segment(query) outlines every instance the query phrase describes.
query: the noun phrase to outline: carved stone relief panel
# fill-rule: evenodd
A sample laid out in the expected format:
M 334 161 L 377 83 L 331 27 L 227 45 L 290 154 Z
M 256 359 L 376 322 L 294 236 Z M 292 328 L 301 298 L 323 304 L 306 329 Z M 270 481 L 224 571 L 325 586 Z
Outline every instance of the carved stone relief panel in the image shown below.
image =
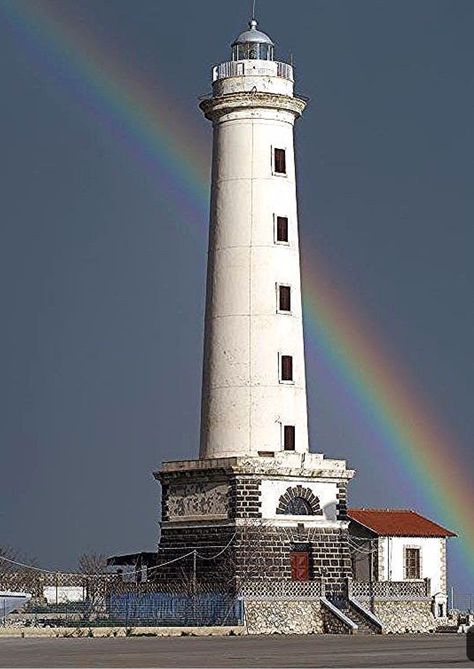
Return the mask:
M 199 518 L 209 516 L 226 516 L 228 512 L 227 496 L 228 490 L 228 486 L 227 482 L 199 482 L 179 484 L 170 486 L 167 501 L 168 516 L 170 520 L 179 519 Z

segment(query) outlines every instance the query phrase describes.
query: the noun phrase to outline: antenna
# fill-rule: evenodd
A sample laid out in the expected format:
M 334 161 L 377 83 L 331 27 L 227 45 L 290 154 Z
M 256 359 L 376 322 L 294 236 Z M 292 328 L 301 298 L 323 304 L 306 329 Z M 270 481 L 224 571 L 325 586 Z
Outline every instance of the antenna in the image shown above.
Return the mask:
M 252 0 L 252 21 L 255 21 L 255 16 L 256 4 L 256 0 Z

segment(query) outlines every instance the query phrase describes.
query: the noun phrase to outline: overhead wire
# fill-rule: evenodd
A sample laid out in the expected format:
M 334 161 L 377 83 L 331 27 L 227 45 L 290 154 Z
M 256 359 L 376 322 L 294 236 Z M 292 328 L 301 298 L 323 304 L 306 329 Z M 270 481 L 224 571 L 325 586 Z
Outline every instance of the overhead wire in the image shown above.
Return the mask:
M 225 547 L 220 551 L 214 555 L 212 556 L 206 556 L 200 555 L 196 550 L 196 556 L 203 560 L 211 560 L 215 559 L 221 555 L 228 549 L 235 538 L 237 533 L 235 531 L 234 533 L 229 541 Z
M 238 533 L 234 533 L 226 545 L 222 549 L 212 556 L 206 556 L 201 554 L 195 549 L 183 555 L 159 564 L 147 568 L 147 572 L 153 571 L 185 559 L 193 555 L 202 560 L 209 561 L 214 560 L 221 556 L 230 546 Z M 61 572 L 58 570 L 54 570 L 46 569 L 22 562 L 0 555 L 0 560 L 18 566 L 37 572 L 54 575 Z M 373 554 L 377 552 L 377 548 L 371 549 L 367 549 L 348 539 L 349 547 L 353 550 L 365 555 Z M 96 572 L 88 574 L 84 573 L 83 576 L 96 577 L 101 577 L 111 572 Z M 121 576 L 128 575 L 132 575 L 136 573 L 136 568 L 119 572 Z
M 211 560 L 215 559 L 224 553 L 228 549 L 235 538 L 236 534 L 235 532 L 229 541 L 219 552 L 212 556 L 206 556 L 199 554 L 196 549 L 170 560 L 147 568 L 147 573 L 185 559 L 193 555 L 202 560 Z M 8 558 L 5 556 L 0 555 L 0 560 L 2 560 L 13 565 L 20 566 L 30 570 L 47 574 L 54 574 L 62 573 L 58 570 L 50 570 L 39 567 Z M 110 574 L 110 572 L 94 572 L 89 574 L 85 573 L 80 575 L 91 577 L 102 577 L 105 575 Z M 135 569 L 125 570 L 120 572 L 120 576 L 128 575 L 132 575 L 136 573 Z

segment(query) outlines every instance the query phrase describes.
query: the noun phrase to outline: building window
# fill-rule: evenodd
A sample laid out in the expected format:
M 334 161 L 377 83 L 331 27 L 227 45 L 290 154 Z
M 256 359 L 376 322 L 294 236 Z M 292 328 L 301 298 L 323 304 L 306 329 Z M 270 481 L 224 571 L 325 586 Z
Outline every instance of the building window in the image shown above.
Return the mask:
M 296 581 L 309 581 L 309 553 L 306 551 L 294 551 L 290 553 L 291 573 L 291 580 Z
M 278 216 L 276 218 L 276 243 L 284 243 L 288 244 L 289 240 L 288 229 L 288 217 Z
M 291 425 L 285 425 L 283 429 L 283 440 L 284 450 L 291 451 L 295 451 L 295 426 Z
M 291 312 L 291 290 L 290 286 L 284 285 L 278 285 L 278 311 L 283 312 Z
M 276 513 L 286 515 L 323 515 L 319 498 L 315 496 L 310 488 L 302 488 L 299 484 L 298 486 L 290 487 L 280 496 Z
M 408 580 L 416 580 L 421 578 L 421 569 L 420 548 L 405 548 L 405 578 Z
M 274 151 L 274 173 L 277 174 L 286 175 L 286 153 L 285 149 L 275 148 Z
M 280 373 L 280 377 L 281 381 L 286 382 L 293 382 L 293 357 L 289 355 L 281 355 Z
M 302 515 L 306 516 L 308 515 L 312 515 L 312 508 L 308 501 L 302 497 L 296 496 L 290 500 L 287 506 L 286 513 L 288 515 Z

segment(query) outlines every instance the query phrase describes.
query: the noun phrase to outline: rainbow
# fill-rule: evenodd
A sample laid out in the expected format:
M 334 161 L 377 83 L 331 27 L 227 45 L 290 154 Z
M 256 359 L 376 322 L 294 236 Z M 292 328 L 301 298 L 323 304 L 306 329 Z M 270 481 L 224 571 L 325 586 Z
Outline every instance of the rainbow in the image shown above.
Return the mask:
M 104 48 L 103 42 L 99 45 L 78 16 L 75 22 L 65 20 L 54 12 L 53 3 L 22 0 L 5 0 L 0 6 L 11 30 L 20 38 L 22 50 L 28 52 L 35 63 L 40 65 L 53 81 L 58 82 L 72 94 L 92 118 L 103 125 L 115 138 L 123 143 L 135 159 L 150 168 L 147 173 L 160 176 L 160 192 L 172 202 L 178 202 L 181 211 L 196 212 L 197 206 L 201 216 L 207 213 L 209 188 L 204 186 L 204 174 L 208 173 L 207 157 L 209 152 L 202 135 L 180 111 L 180 104 L 171 98 L 168 85 L 159 82 L 155 77 L 152 83 L 120 60 L 112 47 Z
M 337 379 L 351 399 L 351 406 L 370 423 L 380 445 L 373 461 L 392 461 L 395 465 L 387 479 L 387 486 L 396 485 L 406 490 L 416 488 L 429 512 L 460 535 L 453 557 L 473 577 L 474 573 L 474 525 L 471 518 L 474 505 L 473 485 L 463 467 L 462 456 L 456 443 L 424 405 L 419 393 L 415 391 L 403 369 L 375 338 L 360 312 L 356 313 L 348 296 L 337 290 L 323 259 L 313 251 L 310 263 L 303 265 L 304 311 L 308 345 L 307 355 L 316 357 L 332 377 Z M 179 104 L 170 99 L 170 87 L 164 83 L 146 81 L 116 56 L 112 47 L 101 46 L 83 23 L 60 15 L 50 2 L 35 3 L 24 0 L 4 0 L 1 7 L 10 28 L 21 41 L 22 48 L 29 49 L 54 80 L 68 89 L 91 115 L 118 139 L 135 158 L 160 176 L 158 187 L 163 198 L 182 212 L 192 213 L 193 219 L 205 224 L 209 197 L 209 181 L 208 148 L 192 119 L 178 114 Z

